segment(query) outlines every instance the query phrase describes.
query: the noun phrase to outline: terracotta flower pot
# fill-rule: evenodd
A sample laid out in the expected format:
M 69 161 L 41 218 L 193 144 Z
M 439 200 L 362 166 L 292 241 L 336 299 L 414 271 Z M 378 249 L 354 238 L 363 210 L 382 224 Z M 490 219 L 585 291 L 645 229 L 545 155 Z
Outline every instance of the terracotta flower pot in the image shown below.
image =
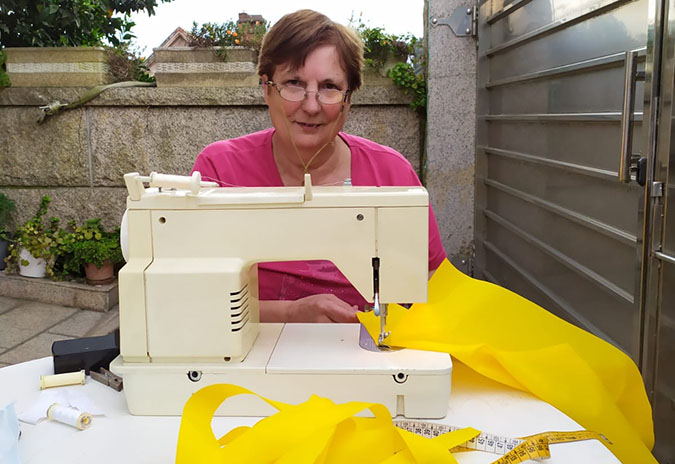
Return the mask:
M 114 266 L 110 261 L 106 260 L 100 268 L 92 263 L 87 264 L 85 267 L 86 282 L 91 285 L 99 285 L 108 284 L 114 281 Z

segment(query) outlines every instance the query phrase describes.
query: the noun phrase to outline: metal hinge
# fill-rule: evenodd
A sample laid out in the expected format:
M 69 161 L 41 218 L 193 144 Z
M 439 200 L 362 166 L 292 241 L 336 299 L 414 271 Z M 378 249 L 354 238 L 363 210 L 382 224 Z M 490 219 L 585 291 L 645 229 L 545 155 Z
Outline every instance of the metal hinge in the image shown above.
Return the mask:
M 454 34 L 459 37 L 465 37 L 469 36 L 473 37 L 477 37 L 477 29 L 478 11 L 477 6 L 473 6 L 469 7 L 457 7 L 449 18 L 441 18 L 433 16 L 430 21 L 432 27 L 443 25 L 450 27 Z
M 663 196 L 663 182 L 652 182 L 651 189 L 651 194 L 650 196 L 654 198 L 658 198 Z

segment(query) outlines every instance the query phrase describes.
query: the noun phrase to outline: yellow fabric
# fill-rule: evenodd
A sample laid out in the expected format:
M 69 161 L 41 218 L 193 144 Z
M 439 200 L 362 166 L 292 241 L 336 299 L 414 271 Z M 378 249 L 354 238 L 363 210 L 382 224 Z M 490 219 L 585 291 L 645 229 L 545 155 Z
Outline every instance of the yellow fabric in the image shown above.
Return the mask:
M 408 311 L 397 305 L 389 305 L 388 329 L 392 334 L 386 341 L 393 346 L 447 352 L 482 375 L 513 387 L 529 392 L 559 409 L 587 429 L 602 433 L 614 444 L 609 447 L 622 463 L 657 463 L 650 451 L 654 441 L 651 409 L 639 371 L 631 359 L 618 349 L 589 333 L 566 322 L 516 294 L 498 286 L 466 276 L 445 260 L 430 280 L 428 304 L 414 304 Z M 379 320 L 370 312 L 358 315 L 374 339 L 379 332 Z
M 289 405 L 257 396 L 281 412 L 262 420 L 252 427 L 237 427 L 219 439 L 214 436 L 211 425 L 212 417 L 221 403 L 231 396 L 253 392 L 235 385 L 219 384 L 205 387 L 194 394 L 184 406 L 177 447 L 176 464 L 204 463 L 209 464 L 230 462 L 239 464 L 254 463 L 296 464 L 381 463 L 392 464 L 415 463 L 457 464 L 449 449 L 465 442 L 478 435 L 479 431 L 469 428 L 446 434 L 430 439 L 424 438 L 394 426 L 388 411 L 383 405 L 355 402 L 336 404 L 327 399 L 313 396 L 307 401 L 298 405 Z M 357 413 L 370 409 L 374 417 L 353 417 Z

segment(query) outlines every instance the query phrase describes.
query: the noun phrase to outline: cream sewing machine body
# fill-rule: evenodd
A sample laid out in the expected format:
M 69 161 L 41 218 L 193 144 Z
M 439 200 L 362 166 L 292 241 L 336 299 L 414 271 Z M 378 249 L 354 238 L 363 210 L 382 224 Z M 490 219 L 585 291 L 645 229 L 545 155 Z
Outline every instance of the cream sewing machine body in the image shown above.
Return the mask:
M 146 179 L 134 173 L 124 176 L 129 193 L 125 223 L 128 240 L 125 252 L 127 263 L 119 273 L 121 355 L 112 362 L 110 370 L 124 377 L 124 389 L 130 413 L 142 415 L 179 415 L 192 392 L 212 383 L 233 383 L 284 403 L 300 403 L 314 393 L 340 402 L 357 400 L 385 404 L 392 414 L 415 418 L 441 418 L 447 413 L 452 364 L 448 354 L 411 350 L 369 351 L 359 346 L 359 324 L 259 324 L 257 264 L 261 262 L 323 259 L 332 261 L 368 301 L 379 298 L 379 304 L 424 302 L 427 298 L 428 254 L 428 194 L 422 187 L 312 187 L 308 175 L 304 187 L 256 188 L 219 188 L 202 182 L 197 172 L 191 177 L 153 175 Z M 237 397 L 221 406 L 217 414 L 260 416 L 276 412 L 271 407 L 254 397 Z

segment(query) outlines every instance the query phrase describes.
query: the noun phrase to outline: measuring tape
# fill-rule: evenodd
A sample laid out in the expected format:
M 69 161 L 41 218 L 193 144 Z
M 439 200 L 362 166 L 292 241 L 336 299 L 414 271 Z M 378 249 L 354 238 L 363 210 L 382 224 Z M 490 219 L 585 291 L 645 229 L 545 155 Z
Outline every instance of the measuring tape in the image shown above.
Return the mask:
M 546 432 L 520 438 L 512 438 L 486 433 L 482 433 L 460 446 L 450 449 L 451 452 L 478 450 L 498 454 L 504 456 L 491 464 L 515 464 L 530 460 L 540 460 L 550 458 L 549 444 L 553 444 L 596 439 L 606 445 L 611 443 L 607 438 L 597 432 L 587 431 L 575 431 L 573 432 Z M 412 421 L 394 420 L 394 425 L 400 428 L 427 438 L 433 438 L 442 434 L 462 429 L 463 428 L 421 421 Z

